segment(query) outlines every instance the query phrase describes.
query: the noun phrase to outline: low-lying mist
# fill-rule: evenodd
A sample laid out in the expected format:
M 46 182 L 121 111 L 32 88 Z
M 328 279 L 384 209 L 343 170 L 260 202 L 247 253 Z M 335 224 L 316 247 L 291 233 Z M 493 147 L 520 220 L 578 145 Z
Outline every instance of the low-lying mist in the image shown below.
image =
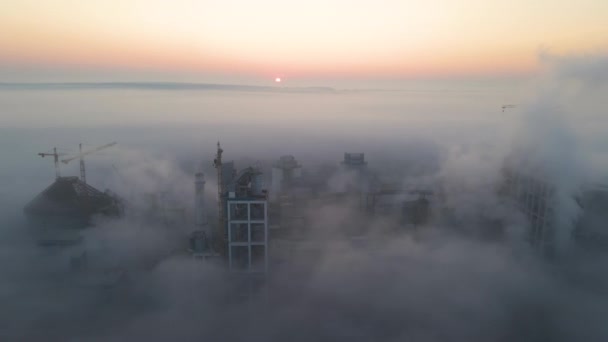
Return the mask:
M 542 56 L 548 72 L 532 84 L 508 90 L 502 87 L 393 91 L 279 93 L 206 90 L 78 89 L 0 90 L 1 109 L 9 114 L 0 134 L 3 161 L 0 174 L 5 181 L 0 192 L 0 303 L 0 340 L 94 341 L 237 340 L 275 341 L 293 340 L 410 341 L 606 341 L 608 332 L 604 319 L 608 313 L 608 261 L 605 254 L 590 254 L 574 245 L 568 238 L 580 210 L 574 199 L 583 184 L 605 182 L 608 168 L 608 117 L 603 101 L 608 89 L 606 56 L 578 57 Z M 450 213 L 449 219 L 439 215 L 424 227 L 414 230 L 388 229 L 397 224 L 389 217 L 377 217 L 362 223 L 353 207 L 336 204 L 309 208 L 307 238 L 321 242 L 313 252 L 295 255 L 292 264 L 271 269 L 268 289 L 246 301 L 235 300 L 232 282 L 218 265 L 197 261 L 177 253 L 187 248 L 187 234 L 193 230 L 194 171 L 205 171 L 208 215 L 212 223 L 216 218 L 216 180 L 212 162 L 217 140 L 221 140 L 226 160 L 235 160 L 238 169 L 257 164 L 264 169 L 281 155 L 293 154 L 310 174 L 333 174 L 332 183 L 339 187 L 341 175 L 335 172 L 344 152 L 364 152 L 370 168 L 384 181 L 435 190 Z M 74 154 L 79 141 L 100 145 L 117 140 L 120 145 L 86 158 L 89 183 L 103 191 L 106 187 L 124 198 L 128 208 L 121 219 L 99 218 L 92 227 L 82 232 L 83 244 L 61 250 L 37 247 L 22 214 L 22 206 L 53 181 L 52 161 L 35 156 L 55 146 Z M 499 194 L 504 160 L 509 156 L 521 167 L 531 167 L 557 186 L 561 256 L 554 260 L 543 259 L 525 241 L 527 224 L 522 214 Z M 146 212 L 151 194 L 161 194 L 168 208 L 182 211 L 177 221 L 167 222 L 159 212 Z M 69 257 L 79 249 L 86 250 L 90 272 L 70 272 Z M 343 227 L 365 224 L 366 241 L 345 237 Z M 78 175 L 78 165 L 60 165 L 63 175 Z M 515 104 L 515 108 L 501 109 L 504 104 Z

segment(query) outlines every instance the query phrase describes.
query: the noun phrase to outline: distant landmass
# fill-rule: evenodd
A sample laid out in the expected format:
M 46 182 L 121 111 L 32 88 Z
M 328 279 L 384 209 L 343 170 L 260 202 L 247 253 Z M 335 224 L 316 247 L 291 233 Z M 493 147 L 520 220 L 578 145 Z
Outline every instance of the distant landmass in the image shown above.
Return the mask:
M 17 90 L 21 89 L 26 90 L 30 90 L 34 89 L 41 90 L 88 89 L 132 89 L 155 90 L 218 90 L 231 91 L 254 92 L 296 93 L 333 93 L 337 91 L 333 88 L 329 87 L 283 87 L 244 85 L 226 84 L 194 83 L 162 82 L 64 82 L 60 83 L 0 83 L 0 88 Z

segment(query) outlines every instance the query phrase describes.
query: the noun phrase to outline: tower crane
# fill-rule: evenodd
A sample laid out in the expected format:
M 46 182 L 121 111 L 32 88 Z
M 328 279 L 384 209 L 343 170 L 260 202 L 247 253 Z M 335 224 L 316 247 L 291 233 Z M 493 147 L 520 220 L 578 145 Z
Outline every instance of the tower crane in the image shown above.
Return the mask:
M 92 149 L 87 151 L 82 152 L 82 144 L 79 144 L 79 154 L 65 159 L 60 160 L 65 164 L 67 164 L 71 161 L 75 159 L 80 159 L 80 175 L 82 182 L 86 184 L 86 174 L 85 169 L 84 156 L 107 148 L 113 146 L 117 144 L 117 142 L 111 142 L 111 143 L 101 146 Z
M 501 106 L 503 114 L 505 111 L 505 109 L 509 109 L 514 108 L 517 106 L 513 104 L 506 104 Z
M 53 149 L 53 153 L 38 153 L 38 155 L 42 157 L 49 156 L 53 156 L 54 158 L 54 165 L 57 179 L 60 178 L 60 174 L 58 162 L 59 160 L 59 156 L 62 156 L 66 154 L 58 153 L 57 154 L 57 149 L 55 146 Z

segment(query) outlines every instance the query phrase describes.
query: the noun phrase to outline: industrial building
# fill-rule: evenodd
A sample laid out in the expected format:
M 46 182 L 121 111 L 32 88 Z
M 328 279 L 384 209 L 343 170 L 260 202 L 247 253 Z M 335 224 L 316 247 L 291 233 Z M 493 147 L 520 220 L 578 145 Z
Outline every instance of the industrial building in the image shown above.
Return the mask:
M 148 211 L 141 212 L 149 220 L 157 220 L 160 214 L 167 228 L 188 226 L 189 242 L 183 244 L 189 255 L 194 259 L 219 265 L 225 269 L 238 293 L 248 298 L 266 285 L 272 269 L 285 269 L 291 272 L 305 272 L 313 267 L 322 253 L 330 246 L 375 246 L 380 235 L 386 238 L 398 233 L 416 233 L 432 222 L 450 221 L 450 216 L 440 209 L 446 206 L 442 201 L 441 186 L 431 189 L 409 184 L 384 182 L 363 153 L 346 153 L 331 174 L 313 174 L 292 155 L 281 156 L 269 165 L 270 177 L 266 179 L 262 168 L 255 166 L 237 167 L 234 161 L 224 161 L 224 152 L 218 141 L 214 164 L 217 176 L 217 202 L 209 207 L 205 197 L 206 179 L 201 167 L 197 168 L 193 178 L 194 202 L 193 220 L 183 220 L 184 211 L 168 211 L 170 201 L 161 194 L 150 194 Z M 556 186 L 540 177 L 542 173 L 529 171 L 505 162 L 503 192 L 524 215 L 529 222 L 528 239 L 533 247 L 546 255 L 554 255 L 556 251 Z M 61 177 L 57 169 L 57 180 L 23 209 L 29 217 L 43 218 L 41 222 L 53 217 L 68 218 L 84 226 L 95 215 L 118 215 L 121 211 L 121 202 L 117 197 L 97 190 L 84 182 L 85 177 Z M 582 243 L 608 244 L 598 222 L 605 222 L 608 211 L 608 187 L 596 185 L 585 190 L 577 200 L 584 212 L 573 230 L 574 239 Z M 337 216 L 338 220 L 328 223 L 318 219 L 324 215 Z M 383 234 L 371 231 L 380 221 Z M 208 214 L 217 211 L 213 221 L 208 219 Z M 59 229 L 52 232 L 58 238 L 63 230 Z M 52 154 L 57 161 L 59 155 L 55 150 Z M 56 240 L 70 241 L 62 236 Z
M 364 153 L 346 153 L 335 175 L 346 180 L 336 190 L 327 185 L 328 179 L 322 179 L 304 171 L 304 167 L 291 155 L 282 156 L 271 164 L 270 191 L 266 188 L 262 171 L 256 167 L 246 167 L 239 170 L 233 161 L 224 161 L 223 150 L 218 142 L 214 163 L 217 172 L 218 186 L 218 211 L 217 228 L 213 229 L 205 214 L 207 210 L 203 197 L 205 181 L 202 172 L 195 172 L 195 230 L 191 233 L 190 250 L 193 257 L 225 265 L 241 294 L 252 293 L 261 287 L 271 269 L 282 267 L 292 270 L 303 270 L 312 265 L 327 245 L 336 242 L 359 245 L 369 239 L 367 229 L 375 218 L 385 216 L 394 218 L 395 227 L 420 226 L 429 221 L 432 193 L 396 185 L 382 184 L 366 162 Z M 334 207 L 350 211 L 340 227 L 325 227 L 315 222 L 320 213 Z
M 56 177 L 55 181 L 25 206 L 24 211 L 27 217 L 31 221 L 33 226 L 44 227 L 50 229 L 83 228 L 87 226 L 94 215 L 118 216 L 122 213 L 123 205 L 118 196 L 108 190 L 102 192 L 87 183 L 84 156 L 107 148 L 116 145 L 116 141 L 87 151 L 82 151 L 82 144 L 79 145 L 79 154 L 65 158 L 60 161 L 65 164 L 77 159 L 80 159 L 80 178 L 72 176 L 68 177 L 61 177 L 59 166 L 59 157 L 65 155 L 58 152 L 56 147 L 49 153 L 38 153 L 42 157 L 49 156 L 53 157 Z
M 583 214 L 576 222 L 573 234 L 575 239 L 587 250 L 604 251 L 608 250 L 608 234 L 606 231 L 606 223 L 608 219 L 608 185 L 595 183 L 585 186 L 578 201 L 581 207 Z
M 37 228 L 37 237 L 42 244 L 70 244 L 79 239 L 76 230 L 87 226 L 94 215 L 118 216 L 122 210 L 122 204 L 116 196 L 109 192 L 102 192 L 83 182 L 77 177 L 58 177 L 54 182 L 25 206 L 24 211 L 32 226 Z
M 118 216 L 122 214 L 123 208 L 123 201 L 115 194 L 108 190 L 102 192 L 87 183 L 84 156 L 115 145 L 115 142 L 86 151 L 82 151 L 82 144 L 79 145 L 79 152 L 76 156 L 66 157 L 60 161 L 65 164 L 77 159 L 80 161 L 80 178 L 72 176 L 68 177 L 61 177 L 59 165 L 60 157 L 65 155 L 59 152 L 54 147 L 52 152 L 38 153 L 40 157 L 53 156 L 56 180 L 25 206 L 24 212 L 39 244 L 46 245 L 72 245 L 79 242 L 81 238 L 79 230 L 90 225 L 93 217 L 98 215 L 107 216 Z
M 556 232 L 555 203 L 554 198 L 556 189 L 555 186 L 543 180 L 527 174 L 513 170 L 508 169 L 504 171 L 506 193 L 512 198 L 515 205 L 525 216 L 529 222 L 528 240 L 533 247 L 545 253 L 550 254 L 555 253 Z
M 560 242 L 572 241 L 586 247 L 599 246 L 608 247 L 608 234 L 598 227 L 603 226 L 608 218 L 608 186 L 600 184 L 584 184 L 578 189 L 572 193 L 565 193 L 565 189 L 561 189 L 559 184 L 552 182 L 546 175 L 544 170 L 527 159 L 522 160 L 512 155 L 506 159 L 502 172 L 504 180 L 502 191 L 525 217 L 528 223 L 527 238 L 532 247 L 544 255 L 552 257 L 557 255 L 560 251 Z M 570 205 L 576 207 L 576 216 L 567 220 L 560 218 L 561 210 L 565 209 L 559 206 Z

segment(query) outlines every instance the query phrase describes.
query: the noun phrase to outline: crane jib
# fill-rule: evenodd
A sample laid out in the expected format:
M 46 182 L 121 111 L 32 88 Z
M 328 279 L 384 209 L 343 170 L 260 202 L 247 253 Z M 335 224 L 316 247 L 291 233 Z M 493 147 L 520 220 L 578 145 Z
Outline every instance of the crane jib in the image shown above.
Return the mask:
M 89 154 L 96 152 L 109 147 L 113 146 L 117 144 L 117 142 L 114 142 L 107 144 L 78 154 L 69 158 L 64 159 L 60 160 L 65 164 L 66 164 L 75 159 L 77 159 Z

